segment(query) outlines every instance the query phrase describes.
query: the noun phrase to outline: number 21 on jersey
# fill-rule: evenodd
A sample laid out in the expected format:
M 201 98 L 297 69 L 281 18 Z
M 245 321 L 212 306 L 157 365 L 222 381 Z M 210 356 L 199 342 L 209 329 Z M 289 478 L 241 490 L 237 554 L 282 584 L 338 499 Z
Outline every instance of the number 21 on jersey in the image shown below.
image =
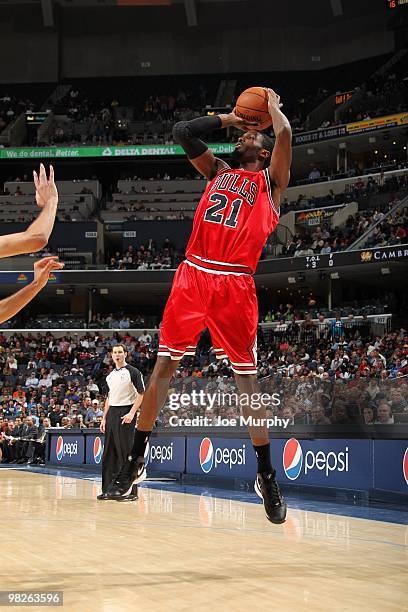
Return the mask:
M 242 199 L 236 199 L 232 202 L 230 210 L 226 210 L 228 203 L 228 199 L 224 194 L 214 193 L 210 196 L 209 201 L 214 204 L 207 209 L 204 216 L 205 221 L 213 223 L 222 224 L 228 227 L 235 228 L 237 227 L 238 217 L 243 201 Z

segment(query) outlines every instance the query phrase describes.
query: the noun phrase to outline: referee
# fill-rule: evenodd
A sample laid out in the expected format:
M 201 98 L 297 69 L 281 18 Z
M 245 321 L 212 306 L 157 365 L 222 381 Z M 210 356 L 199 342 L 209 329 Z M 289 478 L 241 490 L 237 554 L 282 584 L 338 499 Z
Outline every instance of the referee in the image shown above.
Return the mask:
M 106 379 L 108 394 L 105 402 L 103 418 L 100 427 L 100 431 L 105 434 L 104 449 L 102 461 L 102 493 L 96 498 L 100 500 L 109 499 L 106 490 L 114 476 L 126 459 L 132 448 L 136 424 L 136 415 L 143 398 L 145 387 L 142 374 L 137 368 L 127 364 L 125 360 L 127 353 L 123 345 L 119 344 L 112 348 L 112 358 L 115 364 L 115 369 L 110 372 Z M 137 485 L 134 485 L 129 494 L 119 500 L 132 501 L 137 499 Z

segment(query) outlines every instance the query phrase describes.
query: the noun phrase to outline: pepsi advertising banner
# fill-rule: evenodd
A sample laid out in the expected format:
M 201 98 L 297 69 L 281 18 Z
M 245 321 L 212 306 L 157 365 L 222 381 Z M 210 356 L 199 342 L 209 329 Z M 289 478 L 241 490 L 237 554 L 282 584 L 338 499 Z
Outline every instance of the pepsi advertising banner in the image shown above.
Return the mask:
M 63 465 L 82 464 L 84 463 L 84 454 L 85 448 L 84 437 L 82 434 L 56 435 L 51 434 L 50 449 L 50 463 Z
M 145 454 L 145 461 L 147 469 L 164 472 L 176 472 L 181 473 L 185 471 L 185 439 L 183 436 L 177 437 L 169 437 L 151 437 L 147 446 Z
M 408 495 L 408 440 L 374 440 L 374 488 L 384 490 L 402 493 Z
M 368 489 L 372 487 L 373 475 L 372 448 L 373 441 L 369 440 L 326 439 L 300 440 L 293 438 L 286 440 L 271 440 L 272 452 L 278 480 L 284 484 L 293 484 L 329 487 L 337 487 L 345 489 Z M 275 461 L 278 453 L 279 460 Z
M 91 434 L 89 435 L 85 435 L 85 463 L 91 465 L 101 465 L 104 447 L 104 436 L 100 434 L 99 435 L 95 434 L 96 435 Z
M 375 489 L 408 495 L 408 442 L 404 440 L 340 439 L 320 439 L 306 440 L 292 438 L 271 440 L 272 465 L 276 468 L 278 481 L 283 484 L 301 485 L 364 491 Z M 145 458 L 147 472 L 188 474 L 202 476 L 204 480 L 213 478 L 253 480 L 258 467 L 250 438 L 224 438 L 213 435 L 195 437 L 175 436 L 152 436 L 146 449 Z M 63 466 L 86 464 L 90 466 L 101 466 L 104 446 L 104 436 L 98 432 L 73 434 L 59 433 L 49 433 L 50 464 Z
M 299 440 L 292 438 L 288 440 L 271 439 L 272 462 L 277 471 L 277 478 L 281 483 L 352 489 L 368 489 L 373 486 L 372 440 L 346 440 L 342 439 L 326 440 Z M 251 441 L 245 438 L 239 439 L 204 437 L 187 438 L 187 456 L 186 473 L 211 477 L 256 478 L 257 464 Z
M 185 469 L 185 437 L 152 437 L 149 442 L 146 449 L 145 458 L 146 465 L 152 470 L 168 472 L 177 472 L 182 473 Z M 101 465 L 102 461 L 104 446 L 104 434 L 85 434 L 85 461 L 87 465 Z
M 215 436 L 207 437 L 201 437 L 187 438 L 187 447 L 186 470 L 188 474 L 206 475 L 210 477 L 255 478 L 257 470 L 257 464 L 251 441 L 245 438 L 239 439 L 220 438 Z

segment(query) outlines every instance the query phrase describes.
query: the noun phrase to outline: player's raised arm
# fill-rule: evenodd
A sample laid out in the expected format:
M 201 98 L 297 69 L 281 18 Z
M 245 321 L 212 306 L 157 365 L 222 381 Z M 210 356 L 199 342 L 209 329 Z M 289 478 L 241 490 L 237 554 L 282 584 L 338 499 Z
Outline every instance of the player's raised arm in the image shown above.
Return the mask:
M 268 108 L 273 122 L 273 128 L 276 140 L 271 157 L 271 161 L 269 169 L 270 176 L 273 183 L 274 199 L 275 204 L 279 207 L 280 197 L 287 187 L 290 179 L 290 169 L 292 158 L 292 132 L 290 124 L 287 118 L 280 109 L 280 97 L 271 89 L 267 89 L 269 100 Z
M 213 153 L 208 147 L 200 138 L 207 133 L 219 129 L 233 126 L 243 130 L 250 129 L 252 125 L 237 116 L 233 113 L 211 116 L 206 116 L 187 121 L 182 121 L 175 124 L 173 130 L 173 135 L 174 141 L 182 146 L 193 166 L 205 177 L 210 180 L 213 178 L 220 169 L 229 167 L 227 163 L 220 159 L 215 157 Z
M 0 258 L 35 252 L 40 251 L 47 244 L 54 225 L 58 202 L 58 194 L 54 179 L 54 174 L 53 167 L 50 165 L 50 173 L 48 178 L 43 164 L 41 164 L 39 173 L 33 172 L 36 191 L 36 198 L 37 204 L 42 210 L 40 214 L 37 218 L 25 231 L 18 233 L 0 236 Z

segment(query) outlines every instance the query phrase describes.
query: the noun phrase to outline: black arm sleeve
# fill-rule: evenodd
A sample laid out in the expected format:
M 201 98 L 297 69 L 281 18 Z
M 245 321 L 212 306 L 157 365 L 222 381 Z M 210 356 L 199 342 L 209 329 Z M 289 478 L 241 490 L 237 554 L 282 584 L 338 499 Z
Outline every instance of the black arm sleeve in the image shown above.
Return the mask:
M 145 391 L 145 387 L 143 377 L 141 373 L 138 369 L 128 365 L 127 367 L 129 371 L 132 383 L 139 394 L 143 394 Z
M 222 122 L 220 116 L 204 116 L 188 121 L 182 121 L 175 124 L 173 128 L 173 135 L 174 141 L 182 146 L 189 159 L 193 159 L 203 154 L 208 148 L 206 144 L 197 137 L 207 132 L 222 128 Z

